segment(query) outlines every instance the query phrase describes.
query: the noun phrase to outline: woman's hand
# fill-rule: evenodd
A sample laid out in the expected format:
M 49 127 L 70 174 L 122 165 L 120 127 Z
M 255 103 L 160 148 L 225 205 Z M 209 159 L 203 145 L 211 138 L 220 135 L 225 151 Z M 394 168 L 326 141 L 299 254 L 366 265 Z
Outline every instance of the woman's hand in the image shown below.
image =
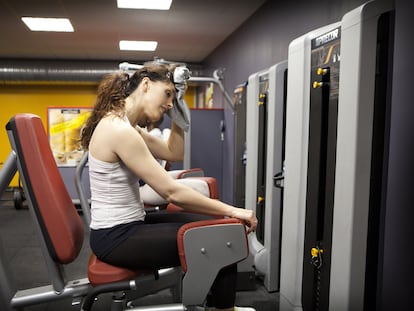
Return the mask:
M 249 210 L 241 208 L 237 208 L 235 207 L 231 215 L 231 217 L 233 217 L 242 220 L 248 227 L 248 233 L 253 232 L 256 230 L 257 225 L 258 221 L 255 214 L 252 210 Z

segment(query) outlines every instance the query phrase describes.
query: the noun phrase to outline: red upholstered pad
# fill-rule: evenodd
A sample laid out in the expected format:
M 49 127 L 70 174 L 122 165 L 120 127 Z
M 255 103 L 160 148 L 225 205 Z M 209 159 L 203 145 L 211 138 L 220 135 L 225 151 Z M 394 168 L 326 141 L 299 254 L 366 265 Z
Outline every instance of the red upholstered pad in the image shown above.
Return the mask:
M 151 274 L 154 272 L 151 270 L 131 270 L 124 268 L 113 266 L 109 264 L 105 263 L 101 261 L 92 253 L 89 259 L 88 266 L 88 278 L 93 287 L 102 284 L 133 279 L 141 275 L 147 274 Z
M 234 218 L 221 218 L 219 219 L 205 220 L 188 223 L 180 227 L 180 228 L 177 234 L 177 241 L 178 251 L 182 268 L 185 273 L 187 270 L 187 264 L 185 256 L 184 243 L 184 236 L 187 230 L 200 227 L 207 226 L 219 225 L 228 224 L 242 224 L 241 220 Z M 246 243 L 248 243 L 247 240 L 246 238 Z
M 28 185 L 26 190 L 32 199 L 35 211 L 41 218 L 40 222 L 51 257 L 56 261 L 65 264 L 72 262 L 78 255 L 82 246 L 84 233 L 83 228 L 83 224 L 73 204 L 54 159 L 46 132 L 40 117 L 32 114 L 18 114 L 9 122 L 13 132 L 17 131 L 16 143 L 23 169 L 21 173 L 26 177 Z

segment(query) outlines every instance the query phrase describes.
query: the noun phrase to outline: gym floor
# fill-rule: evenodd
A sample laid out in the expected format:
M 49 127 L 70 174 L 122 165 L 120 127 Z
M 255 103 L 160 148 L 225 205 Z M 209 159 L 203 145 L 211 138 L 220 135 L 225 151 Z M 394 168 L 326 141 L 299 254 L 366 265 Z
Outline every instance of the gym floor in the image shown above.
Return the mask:
M 14 208 L 13 191 L 6 191 L 3 195 L 0 202 L 0 246 L 2 249 L 1 255 L 5 258 L 1 258 L 9 265 L 9 271 L 14 283 L 14 287 L 18 289 L 23 289 L 36 287 L 50 284 L 46 267 L 42 255 L 37 235 L 27 206 L 23 203 L 23 208 L 19 209 Z M 238 291 L 236 298 L 236 305 L 243 306 L 252 306 L 258 311 L 277 311 L 279 303 L 279 296 L 278 292 L 269 293 L 264 287 L 260 278 L 256 278 L 256 290 Z M 83 278 L 87 275 L 87 263 L 90 252 L 88 241 L 88 232 L 86 229 L 83 248 L 77 260 L 66 267 L 66 273 L 69 280 Z M 71 300 L 66 299 L 44 304 L 39 304 L 25 308 L 25 311 L 76 311 L 80 309 L 79 305 L 72 306 Z M 171 303 L 171 296 L 168 290 L 139 299 L 136 304 L 143 305 Z M 101 295 L 97 302 L 94 304 L 93 311 L 98 311 L 109 310 L 110 295 Z

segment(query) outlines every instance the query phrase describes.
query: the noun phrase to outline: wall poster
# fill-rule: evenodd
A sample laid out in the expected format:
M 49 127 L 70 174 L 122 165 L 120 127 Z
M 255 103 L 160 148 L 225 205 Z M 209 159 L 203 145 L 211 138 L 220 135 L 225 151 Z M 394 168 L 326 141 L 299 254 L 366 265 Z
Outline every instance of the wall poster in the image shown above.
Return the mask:
M 50 145 L 57 164 L 59 166 L 76 166 L 80 160 L 84 152 L 81 146 L 80 139 L 80 132 L 82 127 L 90 115 L 92 108 L 86 107 L 48 107 L 48 112 L 47 116 L 48 120 L 48 132 Z

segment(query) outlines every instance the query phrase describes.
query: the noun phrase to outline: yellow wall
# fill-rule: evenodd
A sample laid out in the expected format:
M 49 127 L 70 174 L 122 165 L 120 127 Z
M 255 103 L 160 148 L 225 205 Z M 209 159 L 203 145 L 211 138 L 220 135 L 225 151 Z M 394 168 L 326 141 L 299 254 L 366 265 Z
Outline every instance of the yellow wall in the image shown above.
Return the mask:
M 11 150 L 5 127 L 10 118 L 17 113 L 32 113 L 40 116 L 47 129 L 47 107 L 52 106 L 77 107 L 77 106 L 86 107 L 91 107 L 94 102 L 96 94 L 96 85 L 4 85 L 0 86 L 0 139 L 0 168 L 6 160 Z M 14 187 L 18 185 L 18 180 L 16 176 L 11 183 L 10 186 Z
M 25 84 L 19 85 L 0 85 L 0 169 L 7 158 L 11 150 L 5 127 L 10 118 L 18 113 L 32 113 L 40 116 L 44 124 L 47 129 L 47 108 L 52 106 L 73 107 L 92 107 L 94 103 L 96 95 L 96 85 L 63 85 L 53 84 L 49 85 Z M 195 91 L 190 87 L 188 90 L 185 99 L 191 108 L 194 103 L 193 97 Z M 9 186 L 14 187 L 18 186 L 18 180 L 16 176 Z

